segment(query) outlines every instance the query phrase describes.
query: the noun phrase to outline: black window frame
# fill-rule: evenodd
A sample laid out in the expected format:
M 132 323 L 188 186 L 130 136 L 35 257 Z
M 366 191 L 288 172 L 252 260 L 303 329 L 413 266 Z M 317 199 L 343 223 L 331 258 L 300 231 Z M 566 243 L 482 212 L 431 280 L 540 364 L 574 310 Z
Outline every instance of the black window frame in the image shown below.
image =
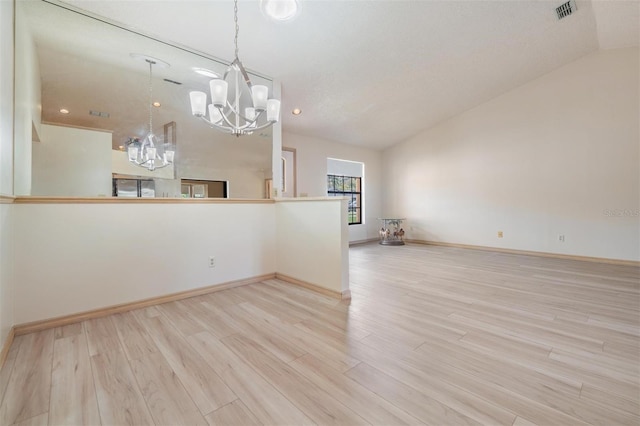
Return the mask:
M 348 207 L 348 225 L 358 225 L 363 224 L 362 211 L 363 202 L 362 183 L 362 177 L 342 175 L 327 174 L 327 190 L 328 196 L 343 196 L 348 197 L 352 202 L 356 202 L 354 207 L 350 201 Z M 349 179 L 349 185 L 345 188 L 345 179 Z M 341 184 L 338 184 L 338 179 L 340 180 Z M 354 217 L 354 221 L 352 221 L 352 217 Z

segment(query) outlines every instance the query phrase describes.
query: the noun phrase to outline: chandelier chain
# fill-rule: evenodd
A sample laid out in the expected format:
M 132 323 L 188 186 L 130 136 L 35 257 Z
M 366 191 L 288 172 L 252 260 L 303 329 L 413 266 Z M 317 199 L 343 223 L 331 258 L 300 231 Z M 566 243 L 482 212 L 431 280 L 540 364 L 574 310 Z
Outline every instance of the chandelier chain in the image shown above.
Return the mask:
M 239 51 L 238 46 L 238 35 L 239 31 L 238 16 L 238 1 L 236 0 L 234 2 L 234 12 L 235 32 L 235 36 L 234 40 L 235 48 L 235 57 L 237 60 Z
M 153 113 L 152 109 L 153 107 L 152 102 L 153 104 L 152 85 L 152 67 L 155 61 L 147 60 L 149 64 L 149 133 L 153 133 L 152 126 L 152 117 Z

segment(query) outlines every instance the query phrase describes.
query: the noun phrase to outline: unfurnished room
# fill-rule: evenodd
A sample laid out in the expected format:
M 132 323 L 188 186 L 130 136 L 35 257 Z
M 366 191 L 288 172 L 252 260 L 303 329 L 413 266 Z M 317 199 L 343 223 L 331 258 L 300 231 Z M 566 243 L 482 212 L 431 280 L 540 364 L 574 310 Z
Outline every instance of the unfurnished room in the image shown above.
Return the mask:
M 640 425 L 640 0 L 0 0 L 0 425 L 563 425 Z

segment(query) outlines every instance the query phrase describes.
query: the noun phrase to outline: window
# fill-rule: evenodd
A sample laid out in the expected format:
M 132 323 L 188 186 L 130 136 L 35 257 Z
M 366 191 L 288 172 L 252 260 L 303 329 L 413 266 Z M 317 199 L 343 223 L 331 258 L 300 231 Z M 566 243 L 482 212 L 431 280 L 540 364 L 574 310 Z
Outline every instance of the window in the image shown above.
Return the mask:
M 344 196 L 348 198 L 348 221 L 349 225 L 356 224 L 362 224 L 362 208 L 361 177 L 356 177 L 335 175 L 327 175 L 328 183 L 328 196 Z
M 189 179 L 181 179 L 181 198 L 228 198 L 227 181 L 213 181 Z
M 114 177 L 112 180 L 112 188 L 113 190 L 112 195 L 115 197 L 143 197 L 141 198 L 155 197 L 155 181 L 148 179 L 137 179 Z

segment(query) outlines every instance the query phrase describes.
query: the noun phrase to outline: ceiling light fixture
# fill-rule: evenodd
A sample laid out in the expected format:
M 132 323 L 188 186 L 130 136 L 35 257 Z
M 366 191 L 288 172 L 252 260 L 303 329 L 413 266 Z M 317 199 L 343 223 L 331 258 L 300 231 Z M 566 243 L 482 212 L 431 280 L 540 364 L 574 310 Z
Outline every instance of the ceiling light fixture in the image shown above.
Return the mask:
M 292 114 L 295 115 L 300 115 L 302 112 L 303 111 L 299 108 L 295 108 L 292 110 Z
M 217 78 L 210 81 L 211 103 L 207 106 L 207 94 L 199 91 L 190 92 L 191 109 L 193 115 L 200 118 L 214 128 L 238 136 L 251 134 L 255 131 L 269 127 L 279 120 L 280 106 L 280 101 L 276 99 L 268 99 L 268 87 L 263 85 L 253 85 L 246 70 L 238 56 L 238 1 L 234 0 L 235 42 L 235 58 L 228 67 L 222 79 Z M 230 77 L 233 96 L 232 101 L 227 97 L 229 85 L 226 77 Z M 251 102 L 247 101 L 241 102 L 242 94 L 250 94 Z M 265 119 L 260 125 L 258 120 L 266 115 Z M 205 117 L 208 109 L 209 118 Z
M 65 114 L 69 114 L 69 110 L 68 110 L 64 108 L 63 108 L 59 110 L 60 113 Z
M 155 103 L 154 101 L 152 105 L 155 107 L 160 107 L 161 105 L 161 103 L 156 101 Z
M 199 67 L 192 67 L 192 70 L 198 74 L 208 77 L 213 78 L 220 78 L 219 74 L 216 73 L 208 69 Z
M 144 56 L 138 56 L 149 64 L 149 131 L 141 142 L 138 138 L 130 139 L 127 150 L 128 154 L 128 160 L 132 163 L 152 171 L 156 169 L 165 167 L 173 163 L 175 154 L 175 150 L 166 149 L 158 144 L 157 138 L 153 133 L 153 97 L 152 68 L 154 64 L 159 63 L 156 59 Z M 158 146 L 163 152 L 159 152 Z
M 297 16 L 300 8 L 298 0 L 260 0 L 260 7 L 263 13 L 270 18 L 279 21 L 291 20 Z

